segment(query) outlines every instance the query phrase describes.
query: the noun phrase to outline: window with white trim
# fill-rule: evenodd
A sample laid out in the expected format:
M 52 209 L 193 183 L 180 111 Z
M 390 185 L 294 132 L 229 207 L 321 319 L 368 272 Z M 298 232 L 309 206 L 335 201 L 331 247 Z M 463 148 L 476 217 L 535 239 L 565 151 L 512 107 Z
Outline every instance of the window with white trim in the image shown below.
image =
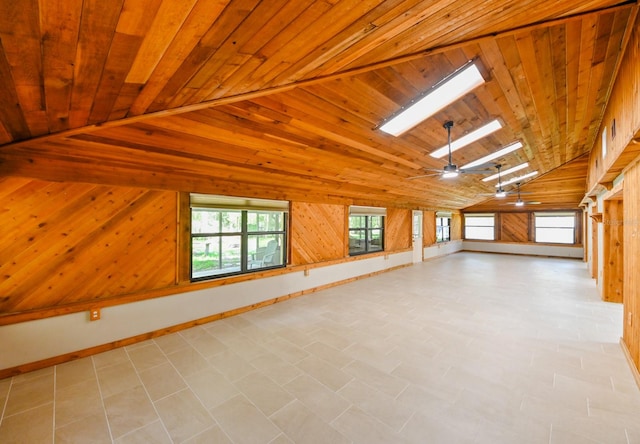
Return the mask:
M 232 275 L 286 266 L 286 258 L 288 202 L 196 194 L 191 194 L 191 280 L 199 280 Z
M 535 213 L 535 242 L 544 243 L 575 244 L 575 233 L 576 217 L 574 213 Z
M 464 214 L 465 228 L 465 239 L 476 240 L 495 240 L 495 217 L 493 213 L 482 213 L 478 214 Z
M 447 213 L 442 213 L 438 212 L 436 215 L 436 242 L 446 242 L 451 240 L 450 228 L 451 226 L 451 214 Z
M 386 208 L 352 206 L 349 209 L 349 255 L 359 255 L 384 250 L 384 221 L 386 213 Z

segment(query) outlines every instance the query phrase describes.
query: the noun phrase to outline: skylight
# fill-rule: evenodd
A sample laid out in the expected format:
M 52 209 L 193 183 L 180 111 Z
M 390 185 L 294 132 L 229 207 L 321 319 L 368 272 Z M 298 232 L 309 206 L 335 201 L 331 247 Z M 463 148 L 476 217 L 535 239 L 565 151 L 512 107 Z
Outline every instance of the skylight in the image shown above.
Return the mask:
M 529 166 L 528 161 L 524 163 L 516 166 L 500 172 L 498 175 L 498 173 L 484 178 L 483 177 L 482 181 L 487 182 L 491 180 L 497 179 L 499 177 L 503 177 L 507 175 L 520 170 L 528 167 Z
M 380 126 L 380 130 L 395 136 L 399 136 L 445 107 L 454 102 L 478 86 L 485 82 L 485 81 L 475 64 L 469 63 L 439 82 L 423 96 L 407 108 Z
M 470 144 L 502 128 L 501 123 L 496 119 L 456 140 L 451 142 L 451 152 L 461 148 Z M 430 156 L 437 158 L 443 157 L 449 153 L 449 146 L 446 145 L 430 153 Z
M 516 150 L 523 147 L 523 145 L 519 140 L 493 153 L 471 162 L 461 167 L 461 169 L 466 169 L 471 168 L 482 165 L 500 157 Z
M 523 180 L 534 176 L 538 174 L 538 171 L 534 171 L 524 175 L 512 178 L 507 181 L 501 183 L 502 187 L 513 183 L 519 182 Z M 500 185 L 496 184 L 496 188 Z

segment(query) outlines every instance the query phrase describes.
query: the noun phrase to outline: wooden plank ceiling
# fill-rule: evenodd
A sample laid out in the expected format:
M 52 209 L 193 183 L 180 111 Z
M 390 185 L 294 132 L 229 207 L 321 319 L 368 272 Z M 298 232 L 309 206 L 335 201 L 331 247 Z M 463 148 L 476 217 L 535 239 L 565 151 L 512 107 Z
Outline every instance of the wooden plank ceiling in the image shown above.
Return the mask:
M 401 207 L 462 209 L 487 199 L 478 195 L 495 189 L 475 174 L 447 180 L 436 177 L 408 180 L 430 168 L 441 168 L 446 162 L 427 155 L 448 140 L 442 122 L 453 119 L 452 138 L 457 138 L 496 118 L 504 128 L 454 153 L 453 162 L 462 165 L 520 140 L 524 148 L 496 160 L 507 168 L 528 161 L 530 166 L 517 174 L 537 170 L 541 176 L 591 151 L 625 39 L 634 24 L 638 6 L 636 1 L 603 0 L 550 2 L 546 0 L 333 1 L 239 0 L 232 1 L 178 0 L 0 0 L 0 175 L 190 191 L 342 203 L 391 205 Z M 474 59 L 487 82 L 398 138 L 376 129 L 384 120 L 470 59 Z M 553 203 L 554 193 L 532 198 Z M 578 206 L 581 197 L 563 204 Z

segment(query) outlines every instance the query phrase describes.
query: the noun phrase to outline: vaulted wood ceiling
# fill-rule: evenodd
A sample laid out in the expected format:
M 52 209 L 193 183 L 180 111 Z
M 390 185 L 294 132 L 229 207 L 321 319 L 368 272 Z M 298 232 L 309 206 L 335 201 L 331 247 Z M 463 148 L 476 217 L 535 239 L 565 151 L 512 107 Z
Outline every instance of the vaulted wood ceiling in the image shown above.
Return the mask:
M 504 128 L 454 154 L 454 163 L 465 164 L 519 139 L 525 147 L 498 160 L 506 168 L 525 162 L 541 176 L 591 151 L 625 41 L 636 20 L 637 2 L 613 0 L 568 1 L 518 0 L 363 1 L 359 0 L 242 0 L 226 1 L 184 0 L 0 0 L 0 174 L 30 177 L 238 195 L 421 208 L 464 208 L 481 202 L 494 187 L 472 174 L 448 181 L 437 177 L 408 180 L 430 168 L 441 168 L 445 162 L 427 155 L 448 140 L 441 123 L 452 119 L 454 139 L 497 117 Z M 475 59 L 487 82 L 400 137 L 390 136 L 376 129 L 384 120 L 470 59 Z M 579 203 L 559 192 L 538 197 L 555 206 L 574 207 Z

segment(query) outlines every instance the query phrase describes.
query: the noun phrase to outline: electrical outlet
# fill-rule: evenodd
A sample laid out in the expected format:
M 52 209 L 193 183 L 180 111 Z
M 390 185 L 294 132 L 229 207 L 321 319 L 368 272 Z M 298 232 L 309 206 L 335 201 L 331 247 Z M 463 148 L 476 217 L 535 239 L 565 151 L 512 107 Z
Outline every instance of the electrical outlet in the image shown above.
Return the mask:
M 100 309 L 98 308 L 93 308 L 95 309 L 90 309 L 89 313 L 89 317 L 90 321 L 94 321 L 99 320 L 101 315 L 100 313 Z

